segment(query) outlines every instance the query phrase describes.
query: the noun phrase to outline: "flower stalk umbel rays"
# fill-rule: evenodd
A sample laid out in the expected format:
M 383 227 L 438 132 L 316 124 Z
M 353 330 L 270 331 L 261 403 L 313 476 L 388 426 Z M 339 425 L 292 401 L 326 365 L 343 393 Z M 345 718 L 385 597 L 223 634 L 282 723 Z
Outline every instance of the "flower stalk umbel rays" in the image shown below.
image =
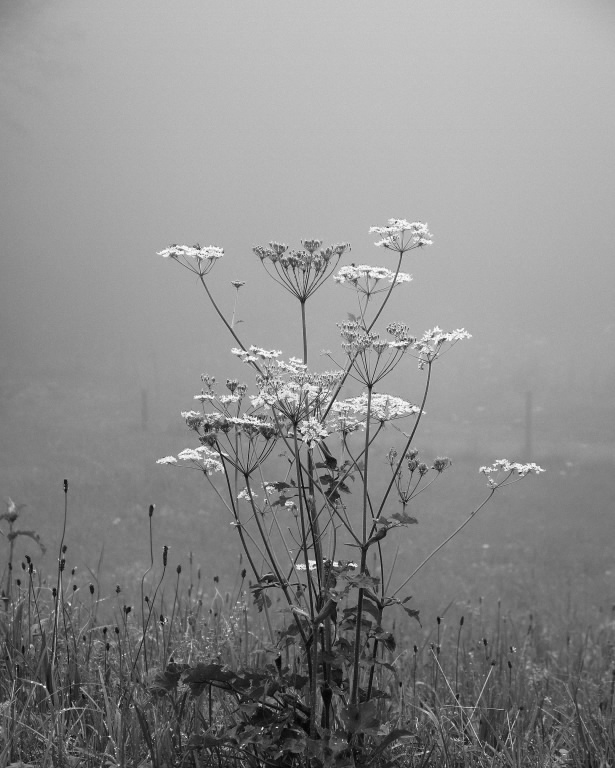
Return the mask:
M 258 346 L 238 333 L 235 301 L 229 322 L 209 287 L 209 273 L 223 254 L 222 248 L 174 245 L 159 253 L 195 273 L 233 341 L 231 353 L 245 364 L 250 384 L 226 378 L 226 386 L 218 389 L 214 376 L 202 375 L 202 391 L 194 396 L 193 409 L 181 413 L 197 444 L 160 459 L 159 464 L 199 470 L 225 507 L 253 571 L 252 594 L 257 608 L 266 613 L 268 625 L 275 595 L 282 599 L 287 620 L 271 643 L 284 650 L 296 673 L 305 674 L 306 683 L 292 699 L 308 720 L 305 728 L 296 737 L 308 754 L 315 744 L 331 738 L 335 723 L 368 723 L 372 705 L 375 664 L 389 663 L 396 642 L 385 626 L 391 609 L 397 607 L 418 620 L 418 614 L 400 594 L 412 578 L 503 487 L 544 470 L 537 465 L 498 460 L 480 469 L 487 479 L 488 496 L 413 572 L 393 588 L 395 561 L 389 554 L 389 532 L 399 541 L 404 527 L 416 524 L 416 500 L 447 472 L 453 462 L 443 455 L 425 461 L 415 447 L 435 368 L 443 354 L 471 335 L 463 328 L 444 332 L 439 326 L 418 334 L 411 331 L 412 317 L 404 317 L 376 328 L 394 290 L 410 290 L 411 276 L 400 268 L 411 252 L 433 244 L 427 224 L 391 218 L 386 226 L 370 228 L 380 238 L 375 245 L 396 255 L 396 263 L 387 266 L 345 265 L 333 274 L 350 245 L 323 246 L 321 240 L 304 240 L 299 251 L 275 241 L 253 249 L 272 279 L 298 301 L 302 330 L 295 349 L 285 351 Z M 339 323 L 341 354 L 325 353 L 333 365 L 326 371 L 313 365 L 308 342 L 306 304 L 331 276 L 332 293 L 345 286 L 356 293 L 360 312 Z M 419 380 L 419 390 L 392 394 L 382 390 L 384 380 L 399 366 L 405 367 L 404 381 Z M 354 725 L 340 732 L 355 751 L 364 743 Z M 275 721 L 275 704 L 263 704 Z M 235 300 L 243 282 L 235 280 Z M 374 553 L 376 571 L 367 566 Z M 380 446 L 386 434 L 391 444 Z

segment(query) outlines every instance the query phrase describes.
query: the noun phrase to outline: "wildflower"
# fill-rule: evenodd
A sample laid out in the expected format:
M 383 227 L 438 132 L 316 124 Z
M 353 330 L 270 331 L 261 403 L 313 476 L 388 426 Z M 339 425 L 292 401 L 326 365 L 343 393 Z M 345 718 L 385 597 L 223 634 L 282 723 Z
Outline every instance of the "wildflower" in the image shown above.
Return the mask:
M 441 355 L 446 344 L 452 346 L 460 340 L 473 338 L 464 328 L 448 332 L 444 332 L 440 327 L 436 326 L 434 328 L 425 332 L 420 340 L 416 340 L 412 345 L 412 349 L 416 351 L 419 362 L 419 369 L 423 369 L 426 364 L 431 362 Z
M 240 288 L 244 285 L 245 285 L 245 281 L 235 280 L 236 281 L 231 281 L 231 285 L 238 290 Z
M 386 227 L 371 227 L 368 232 L 383 235 L 382 239 L 375 243 L 376 246 L 382 247 L 402 253 L 415 248 L 433 244 L 432 235 L 429 231 L 427 224 L 422 222 L 413 222 L 411 223 L 404 219 L 389 219 Z
M 224 254 L 224 249 L 216 246 L 211 246 L 201 247 L 198 243 L 192 246 L 174 244 L 156 254 L 165 258 L 169 258 L 177 261 L 190 270 L 201 276 L 207 274 L 211 269 L 217 260 L 221 258 Z
M 260 357 L 261 360 L 268 360 L 277 358 L 283 353 L 279 350 L 267 350 L 253 345 L 247 350 L 236 348 L 231 349 L 232 354 L 238 356 L 243 362 L 248 363 L 258 362 Z
M 280 414 L 295 424 L 299 421 L 318 414 L 322 408 L 327 406 L 343 374 L 341 371 L 327 371 L 320 373 L 311 373 L 298 358 L 290 358 L 288 362 L 277 360 L 263 366 L 262 375 L 257 376 L 258 395 L 251 400 L 253 407 L 266 407 L 273 408 Z
M 452 462 L 448 457 L 437 457 L 434 461 L 433 465 L 433 469 L 439 473 L 441 473 L 446 469 L 451 466 Z
M 177 458 L 182 461 L 186 461 L 193 462 L 199 469 L 203 470 L 206 474 L 210 475 L 214 472 L 223 472 L 223 465 L 221 461 L 221 454 L 203 445 L 195 449 L 187 448 L 183 450 L 179 453 Z
M 484 466 L 480 467 L 479 472 L 486 475 L 495 474 L 500 472 L 518 474 L 521 478 L 533 472 L 537 474 L 547 471 L 535 463 L 529 463 L 523 464 L 516 462 L 511 462 L 506 459 L 500 459 L 495 461 L 491 466 Z
M 157 464 L 166 465 L 177 464 L 178 462 L 177 458 L 176 458 L 172 456 L 166 456 L 156 461 Z
M 411 281 L 412 277 L 408 274 L 399 272 L 397 275 L 392 271 L 382 267 L 373 267 L 366 265 L 357 265 L 359 266 L 354 265 L 342 267 L 334 277 L 334 281 L 340 284 L 348 283 L 358 291 L 366 296 L 370 296 L 388 289 L 385 287 L 379 287 L 380 281 L 385 280 L 389 283 L 394 283 L 397 285 Z
M 488 486 L 493 490 L 515 482 L 531 473 L 539 474 L 545 471 L 542 467 L 534 463 L 529 463 L 523 464 L 516 462 L 511 462 L 506 459 L 498 459 L 490 466 L 481 466 L 478 471 L 486 476 Z
M 203 403 L 207 401 L 211 401 L 215 400 L 216 395 L 212 392 L 205 392 L 202 389 L 201 394 L 193 396 L 193 400 L 197 400 Z
M 307 568 L 305 563 L 299 563 L 295 566 L 297 571 L 306 571 L 308 570 L 312 571 L 316 570 L 316 561 L 309 558 L 308 562 L 308 566 Z
M 350 375 L 371 387 L 393 370 L 405 352 L 417 340 L 408 333 L 407 325 L 395 322 L 387 327 L 387 331 L 393 336 L 392 340 L 383 339 L 378 333 L 366 330 L 362 323 L 354 319 L 338 324 L 343 341 L 341 345 L 343 350 L 352 361 L 354 372 Z
M 240 491 L 237 497 L 240 500 L 244 500 L 248 501 L 253 500 L 257 498 L 257 494 L 245 487 L 242 491 Z
M 324 438 L 328 436 L 328 432 L 320 422 L 314 417 L 310 417 L 310 418 L 301 422 L 298 429 L 302 439 L 308 446 L 311 449 Z
M 260 258 L 262 264 L 273 279 L 284 287 L 303 303 L 317 290 L 333 271 L 343 253 L 351 248 L 348 243 L 338 244 L 322 248 L 322 240 L 304 240 L 302 244 L 305 250 L 290 250 L 287 245 L 273 241 L 269 243 L 269 247 L 255 246 L 252 251 Z
M 370 416 L 379 421 L 383 422 L 418 414 L 421 409 L 400 398 L 386 394 L 373 393 L 371 398 L 370 411 Z M 364 393 L 359 396 L 336 402 L 332 407 L 333 411 L 344 413 L 352 413 L 367 417 L 368 394 Z

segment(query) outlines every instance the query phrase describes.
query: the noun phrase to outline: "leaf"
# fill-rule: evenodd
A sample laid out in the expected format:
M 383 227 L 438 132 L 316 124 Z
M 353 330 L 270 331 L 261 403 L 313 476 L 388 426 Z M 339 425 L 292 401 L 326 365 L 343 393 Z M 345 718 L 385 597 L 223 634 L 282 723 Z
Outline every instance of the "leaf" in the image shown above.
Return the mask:
M 394 652 L 396 647 L 396 642 L 394 637 L 392 633 L 384 630 L 378 625 L 373 631 L 373 635 L 377 640 L 383 644 L 388 651 Z
M 162 696 L 176 689 L 182 674 L 189 668 L 188 665 L 173 663 L 168 664 L 165 670 L 159 670 L 154 676 L 148 688 L 150 693 Z
M 32 530 L 16 530 L 11 532 L 6 536 L 10 542 L 18 536 L 24 536 L 32 538 L 39 546 L 43 555 L 46 551 L 46 548 L 41 539 L 38 533 Z
M 389 529 L 387 528 L 382 528 L 376 532 L 364 545 L 364 549 L 367 549 L 375 543 L 381 540 L 386 536 Z
M 397 512 L 392 515 L 392 518 L 398 521 L 399 524 L 403 525 L 418 524 L 418 520 L 414 517 L 410 516 L 403 512 Z
M 300 690 L 309 682 L 309 678 L 301 675 L 297 673 L 293 673 L 284 676 L 283 681 L 288 685 L 298 690 Z
M 415 619 L 419 624 L 422 628 L 422 625 L 419 616 L 419 610 L 414 610 L 409 608 L 402 604 L 401 605 L 401 606 L 408 616 Z
M 277 492 L 287 489 L 291 488 L 292 486 L 287 483 L 283 481 L 278 481 L 274 482 L 270 482 L 266 485 L 274 488 Z
M 221 683 L 223 687 L 230 688 L 229 683 L 237 676 L 232 671 L 223 669 L 222 665 L 198 663 L 194 668 L 188 671 L 184 678 L 184 682 L 189 685 L 192 694 L 196 696 L 200 694 L 206 685 L 214 683 Z
M 378 589 L 380 582 L 379 578 L 369 576 L 369 574 L 364 573 L 355 575 L 349 572 L 343 572 L 341 575 L 349 584 L 356 588 L 370 589 L 376 592 Z
M 348 732 L 352 734 L 360 732 L 375 734 L 381 724 L 377 715 L 377 701 L 370 700 L 357 706 L 350 705 L 343 708 L 340 712 L 340 716 Z

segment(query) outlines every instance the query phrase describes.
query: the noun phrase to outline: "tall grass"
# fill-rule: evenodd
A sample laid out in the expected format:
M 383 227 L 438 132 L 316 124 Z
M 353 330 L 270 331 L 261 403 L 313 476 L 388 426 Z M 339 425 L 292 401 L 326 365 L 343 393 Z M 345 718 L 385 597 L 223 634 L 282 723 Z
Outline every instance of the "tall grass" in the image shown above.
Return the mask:
M 142 606 L 125 605 L 121 587 L 111 596 L 98 595 L 94 584 L 82 583 L 61 564 L 65 550 L 54 578 L 42 581 L 31 559 L 13 580 L 13 598 L 0 618 L 2 657 L 0 664 L 0 768 L 21 765 L 52 766 L 246 766 L 287 765 L 302 758 L 310 719 L 301 697 L 307 683 L 304 667 L 289 645 L 271 645 L 268 623 L 248 605 L 249 585 L 242 569 L 228 591 L 212 580 L 206 587 L 199 572 L 164 569 L 164 552 L 155 556 L 150 573 L 144 574 Z M 362 762 L 342 741 L 330 741 L 328 754 L 311 754 L 306 764 L 420 766 L 609 766 L 615 759 L 615 616 L 603 616 L 595 626 L 581 627 L 565 621 L 554 627 L 540 614 L 517 616 L 502 607 L 479 604 L 451 607 L 411 640 L 405 627 L 391 627 L 403 641 L 390 645 L 374 670 L 370 718 L 361 724 L 361 736 L 370 745 Z M 347 718 L 335 725 L 352 733 L 355 724 Z M 276 639 L 282 637 L 281 627 L 273 626 Z

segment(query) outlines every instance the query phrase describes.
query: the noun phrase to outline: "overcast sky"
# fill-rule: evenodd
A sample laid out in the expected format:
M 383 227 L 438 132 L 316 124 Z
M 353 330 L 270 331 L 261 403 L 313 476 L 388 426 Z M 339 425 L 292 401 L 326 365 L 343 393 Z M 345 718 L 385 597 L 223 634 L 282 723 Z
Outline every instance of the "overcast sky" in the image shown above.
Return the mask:
M 198 373 L 209 369 L 224 377 L 229 346 L 191 276 L 154 254 L 172 242 L 223 245 L 227 255 L 211 274 L 211 282 L 224 307 L 232 307 L 231 279 L 248 280 L 242 292 L 245 341 L 298 354 L 297 315 L 288 299 L 265 282 L 251 246 L 277 239 L 296 245 L 307 236 L 352 243 L 351 261 L 391 266 L 391 256 L 375 247 L 367 229 L 392 217 L 428 221 L 435 245 L 411 255 L 404 267 L 415 279 L 397 295 L 393 316 L 419 332 L 435 324 L 472 331 L 471 360 L 487 349 L 501 349 L 522 367 L 525 358 L 542 367 L 566 359 L 600 377 L 612 374 L 615 318 L 612 220 L 615 210 L 615 4 L 593 0 L 349 1 L 173 2 L 124 0 L 43 2 L 0 0 L 0 259 L 0 349 L 3 372 L 54 370 L 65 363 L 87 381 L 105 368 L 120 376 L 160 377 L 168 388 L 177 379 L 176 411 L 199 385 Z M 352 310 L 351 296 L 328 284 L 311 306 L 315 349 L 337 346 L 334 324 Z

